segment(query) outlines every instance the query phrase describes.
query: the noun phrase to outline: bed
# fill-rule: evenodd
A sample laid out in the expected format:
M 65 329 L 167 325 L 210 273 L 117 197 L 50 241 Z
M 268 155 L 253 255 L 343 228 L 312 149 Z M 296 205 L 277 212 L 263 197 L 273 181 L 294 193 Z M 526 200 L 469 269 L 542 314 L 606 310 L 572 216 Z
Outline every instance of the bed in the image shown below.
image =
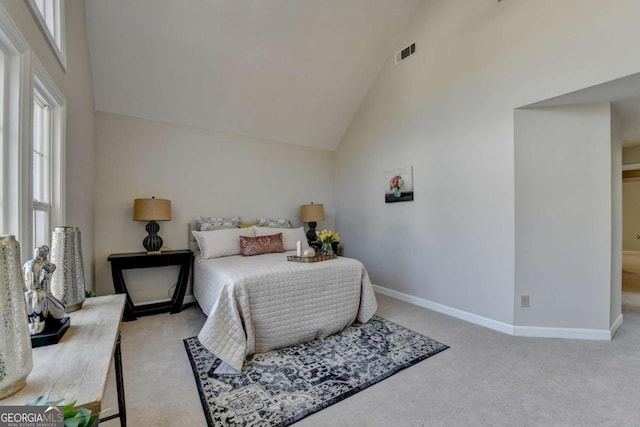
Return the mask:
M 378 307 L 367 272 L 362 263 L 354 259 L 342 257 L 331 260 L 313 263 L 302 263 L 287 261 L 287 255 L 295 255 L 295 251 L 268 253 L 252 256 L 232 255 L 211 257 L 201 246 L 193 246 L 198 252 L 194 260 L 193 289 L 194 297 L 208 318 L 198 336 L 201 343 L 225 363 L 237 371 L 241 371 L 246 356 L 328 336 L 345 328 L 356 320 L 365 323 L 372 317 Z M 285 247 L 290 249 L 296 238 L 305 234 L 300 227 L 300 232 L 277 230 L 285 233 Z M 228 231 L 218 235 L 250 235 L 254 230 Z M 274 230 L 259 229 L 262 236 Z

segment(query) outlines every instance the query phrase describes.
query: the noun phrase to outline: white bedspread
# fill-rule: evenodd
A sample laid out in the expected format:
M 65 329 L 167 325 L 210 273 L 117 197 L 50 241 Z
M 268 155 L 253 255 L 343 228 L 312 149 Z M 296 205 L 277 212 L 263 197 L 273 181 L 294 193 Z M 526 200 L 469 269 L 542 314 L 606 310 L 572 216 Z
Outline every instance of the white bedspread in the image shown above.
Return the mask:
M 202 344 L 224 362 L 240 371 L 246 356 L 258 352 L 263 352 L 328 336 L 343 329 L 357 320 L 364 323 L 372 317 L 378 307 L 366 269 L 359 261 L 342 257 L 332 260 L 314 263 L 299 263 L 287 261 L 285 253 L 248 257 L 236 256 L 197 261 L 194 276 L 194 295 L 208 317 L 198 337 Z M 214 302 L 212 307 L 202 305 Z M 207 283 L 201 281 L 206 276 Z

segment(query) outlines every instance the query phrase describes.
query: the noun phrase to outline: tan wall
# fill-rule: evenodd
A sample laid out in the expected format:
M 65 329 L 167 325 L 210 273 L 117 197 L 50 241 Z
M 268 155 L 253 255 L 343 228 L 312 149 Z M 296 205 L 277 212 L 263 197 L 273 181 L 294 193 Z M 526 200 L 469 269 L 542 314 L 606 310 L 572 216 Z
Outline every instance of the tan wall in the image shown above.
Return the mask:
M 640 179 L 634 178 L 623 182 L 623 250 L 640 251 L 640 239 L 635 238 L 640 234 Z M 640 163 L 640 146 L 623 147 L 623 165 Z
M 166 246 L 175 249 L 188 248 L 188 223 L 198 216 L 239 216 L 247 223 L 255 222 L 256 217 L 290 218 L 299 227 L 299 206 L 313 201 L 324 203 L 326 219 L 318 225 L 323 228 L 332 227 L 334 218 L 332 152 L 275 142 L 101 112 L 97 112 L 97 123 L 96 236 L 97 289 L 100 294 L 114 292 L 108 260 L 109 253 L 143 251 L 142 241 L 146 234 L 145 223 L 132 221 L 133 198 L 156 196 L 172 200 L 172 221 L 160 223 L 160 234 Z M 135 301 L 146 302 L 166 298 L 168 289 L 175 283 L 175 276 L 165 274 L 163 278 L 143 270 L 129 271 L 130 288 Z
M 623 250 L 640 251 L 640 240 L 635 237 L 640 235 L 640 179 L 634 179 L 623 182 Z
M 623 164 L 633 164 L 640 163 L 640 146 L 634 146 L 632 147 L 627 147 L 623 148 L 623 156 L 622 160 Z

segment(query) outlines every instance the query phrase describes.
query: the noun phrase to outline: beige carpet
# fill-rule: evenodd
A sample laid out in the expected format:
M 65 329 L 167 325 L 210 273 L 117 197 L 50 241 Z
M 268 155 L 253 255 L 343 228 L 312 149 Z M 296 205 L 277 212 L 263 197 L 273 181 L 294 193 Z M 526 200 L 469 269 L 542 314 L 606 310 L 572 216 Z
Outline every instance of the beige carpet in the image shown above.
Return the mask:
M 420 363 L 301 421 L 295 426 L 411 426 L 640 426 L 639 382 L 640 364 L 640 309 L 624 307 L 624 322 L 613 341 L 590 341 L 512 337 L 380 295 L 378 315 L 450 345 L 450 349 L 424 363 Z M 191 307 L 176 315 L 163 314 L 143 317 L 136 321 L 122 324 L 124 371 L 129 426 L 205 426 L 205 420 L 182 339 L 196 335 L 205 318 L 197 308 Z M 105 407 L 117 408 L 113 373 L 105 394 Z M 100 425 L 115 427 L 119 425 L 117 419 Z

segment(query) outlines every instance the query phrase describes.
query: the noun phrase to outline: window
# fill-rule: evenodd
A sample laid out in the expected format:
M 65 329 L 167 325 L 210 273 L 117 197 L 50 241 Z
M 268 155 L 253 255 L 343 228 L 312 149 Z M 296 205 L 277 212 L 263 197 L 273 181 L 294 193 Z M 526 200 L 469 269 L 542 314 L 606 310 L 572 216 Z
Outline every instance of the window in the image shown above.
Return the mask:
M 66 71 L 66 56 L 65 33 L 65 24 L 64 20 L 65 14 L 65 0 L 26 0 L 40 28 L 61 65 L 64 71 Z
M 13 234 L 21 243 L 21 255 L 22 259 L 31 254 L 30 221 L 21 220 L 29 213 L 30 200 L 24 195 L 31 192 L 28 186 L 30 179 L 25 162 L 30 164 L 30 137 L 30 128 L 31 70 L 28 58 L 30 54 L 30 47 L 9 16 L 4 7 L 0 4 L 0 55 L 2 59 L 0 68 L 2 77 L 0 87 L 1 130 L 0 135 L 0 234 Z
M 13 234 L 20 243 L 22 260 L 32 258 L 34 245 L 49 243 L 52 225 L 64 224 L 64 161 L 66 100 L 40 62 L 32 53 L 30 47 L 11 19 L 4 6 L 0 4 L 0 234 Z
M 32 123 L 31 162 L 30 166 L 31 184 L 31 222 L 30 226 L 32 249 L 45 244 L 50 246 L 52 226 L 64 225 L 64 116 L 66 102 L 54 83 L 36 57 L 32 57 L 33 67 L 33 96 L 31 117 Z
M 33 108 L 33 128 L 32 135 L 33 139 L 32 150 L 32 228 L 33 248 L 46 244 L 50 245 L 51 221 L 51 172 L 51 129 L 51 109 L 37 89 L 34 93 Z
M 59 47 L 60 45 L 61 36 L 60 29 L 60 10 L 59 8 L 60 2 L 55 0 L 35 0 L 36 7 L 40 12 L 50 33 L 53 37 Z

